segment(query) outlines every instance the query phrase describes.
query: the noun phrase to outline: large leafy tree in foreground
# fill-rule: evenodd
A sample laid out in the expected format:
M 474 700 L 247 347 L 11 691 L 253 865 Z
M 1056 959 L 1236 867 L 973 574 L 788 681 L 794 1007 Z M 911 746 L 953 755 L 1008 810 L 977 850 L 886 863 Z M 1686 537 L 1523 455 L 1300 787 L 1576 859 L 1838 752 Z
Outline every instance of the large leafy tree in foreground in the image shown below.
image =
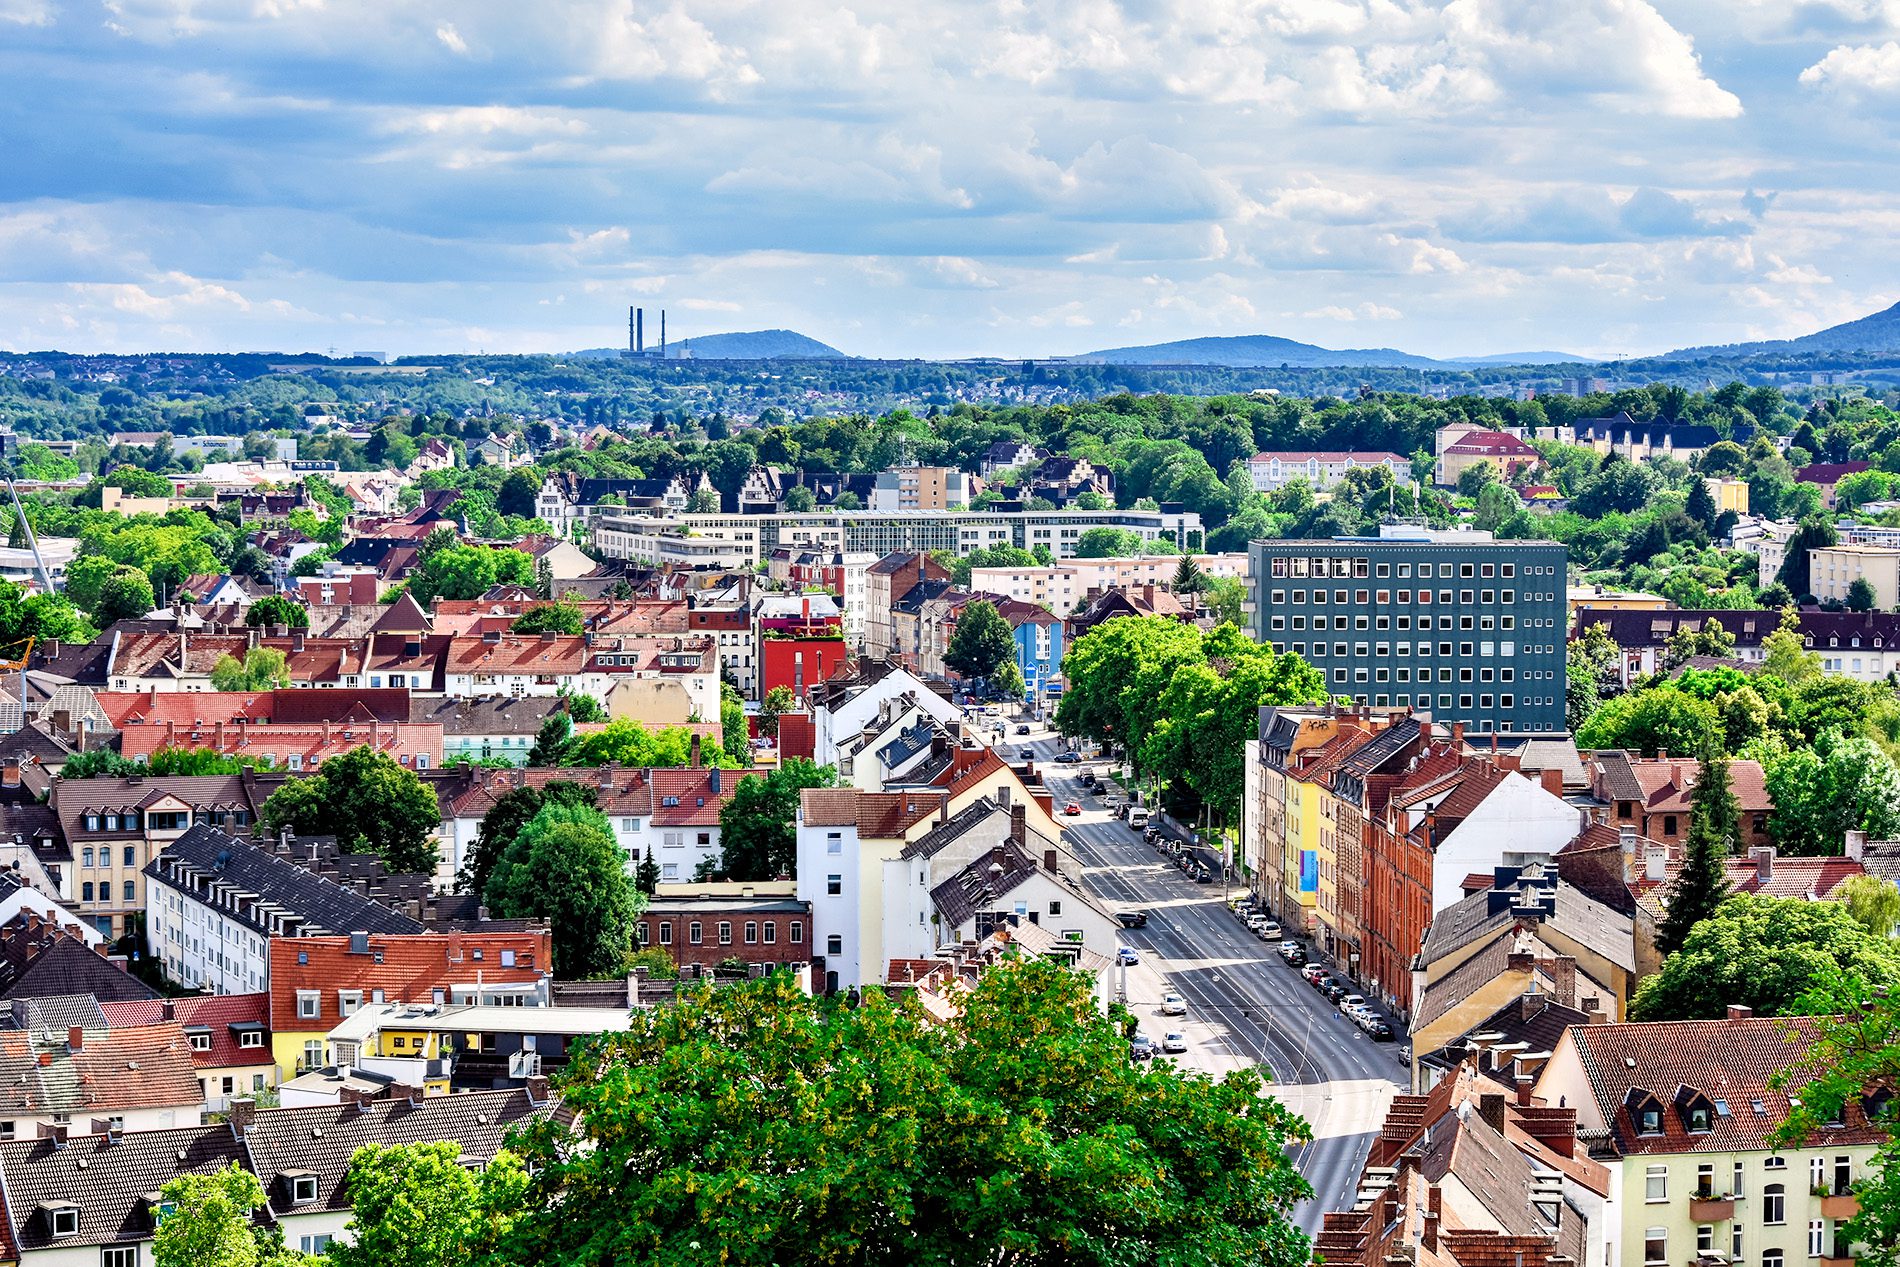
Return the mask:
M 517 1142 L 533 1176 L 528 1203 L 560 1216 L 516 1219 L 499 1253 L 513 1263 L 723 1262 L 733 1267 L 847 1262 L 870 1265 L 1206 1263 L 1299 1267 L 1310 1249 L 1288 1212 L 1308 1191 L 1284 1151 L 1308 1135 L 1303 1122 L 1263 1094 L 1257 1070 L 1238 1070 L 1217 1081 L 1163 1062 L 1134 1065 L 1119 1027 L 1096 1008 L 1085 978 L 1045 961 L 1011 961 L 987 971 L 952 1022 L 932 1025 L 914 1003 L 869 992 L 860 1006 L 803 996 L 787 973 L 727 987 L 687 989 L 675 1006 L 636 1013 L 629 1032 L 603 1036 L 569 1066 L 562 1094 L 579 1127 L 544 1123 Z

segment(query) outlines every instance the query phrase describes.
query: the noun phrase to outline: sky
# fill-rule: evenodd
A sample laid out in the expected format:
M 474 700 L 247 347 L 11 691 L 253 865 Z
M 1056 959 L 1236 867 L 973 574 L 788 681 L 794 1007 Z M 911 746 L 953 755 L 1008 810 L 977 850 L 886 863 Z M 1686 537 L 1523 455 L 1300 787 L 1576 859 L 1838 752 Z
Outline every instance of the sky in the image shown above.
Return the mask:
M 1900 301 L 1900 0 L 900 0 L 658 0 L 0 0 L 0 350 L 556 352 L 623 343 L 628 304 L 667 308 L 670 336 L 791 327 L 859 356 L 1041 356 L 1207 335 L 1271 333 L 1333 347 L 1396 347 L 1431 356 L 1558 350 L 1602 357 L 1805 333 Z

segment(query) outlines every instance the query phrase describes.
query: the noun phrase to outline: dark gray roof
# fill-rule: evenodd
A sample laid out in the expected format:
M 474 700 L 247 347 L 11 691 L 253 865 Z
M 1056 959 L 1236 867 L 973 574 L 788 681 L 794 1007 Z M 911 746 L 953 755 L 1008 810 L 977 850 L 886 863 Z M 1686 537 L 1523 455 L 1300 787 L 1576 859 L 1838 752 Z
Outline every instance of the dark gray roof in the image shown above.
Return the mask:
M 245 896 L 236 907 L 223 908 L 226 915 L 260 932 L 269 932 L 267 913 L 271 907 L 301 919 L 300 935 L 343 934 L 360 931 L 383 934 L 420 933 L 424 925 L 336 882 L 203 823 L 192 827 L 144 869 L 148 879 L 204 898 L 207 887 L 214 881 L 226 882 Z
M 360 1106 L 343 1105 L 259 1111 L 245 1134 L 249 1157 L 269 1199 L 269 1209 L 274 1215 L 349 1208 L 343 1182 L 356 1149 L 371 1144 L 395 1145 L 449 1140 L 459 1143 L 464 1157 L 488 1161 L 501 1150 L 510 1131 L 550 1112 L 550 1103 L 534 1104 L 523 1089 L 472 1092 L 445 1097 L 383 1100 Z M 299 1170 L 317 1176 L 317 1199 L 314 1205 L 293 1206 L 284 1175 Z
M 887 768 L 895 767 L 930 746 L 937 729 L 927 717 L 912 726 L 901 730 L 897 736 L 878 749 L 878 755 Z
M 11 1021 L 15 1028 L 65 1034 L 72 1025 L 85 1029 L 106 1029 L 110 1027 L 97 999 L 90 994 L 11 999 Z
M 978 827 L 989 817 L 1007 814 L 999 804 L 989 797 L 981 797 L 946 821 L 933 827 L 931 831 L 906 845 L 900 856 L 904 858 L 929 858 Z
M 902 611 L 908 613 L 914 613 L 921 609 L 923 604 L 940 596 L 952 588 L 952 582 L 945 580 L 926 580 L 915 584 L 907 591 L 893 601 L 892 606 L 893 611 Z
M 44 948 L 12 982 L 0 998 L 18 1000 L 89 994 L 102 1001 L 146 1000 L 159 997 L 155 991 L 80 941 L 62 937 Z
M 1648 798 L 1634 772 L 1629 754 L 1622 750 L 1611 749 L 1594 752 L 1591 756 L 1591 762 L 1602 778 L 1603 793 L 1612 800 L 1646 802 Z
M 1525 1044 L 1524 1050 L 1533 1053 L 1553 1052 L 1564 1031 L 1572 1026 L 1588 1023 L 1588 1016 L 1578 1009 L 1562 1005 L 1550 994 L 1525 994 L 1507 1003 L 1496 1012 L 1444 1047 L 1420 1057 L 1420 1062 L 1443 1068 L 1455 1067 L 1466 1053 L 1448 1051 L 1471 1036 L 1484 1035 L 1484 1046 L 1491 1047 Z M 1495 1072 L 1481 1066 L 1481 1071 L 1495 1076 Z
M 565 708 L 565 701 L 551 697 L 465 699 L 411 697 L 409 719 L 413 723 L 436 723 L 442 725 L 445 738 L 469 735 L 507 735 L 534 736 L 548 716 Z
M 6 1211 L 19 1249 L 26 1250 L 150 1240 L 155 1230 L 147 1198 L 180 1173 L 211 1174 L 243 1161 L 243 1154 L 230 1129 L 223 1124 L 123 1134 L 115 1140 L 105 1135 L 75 1136 L 57 1147 L 52 1139 L 27 1139 L 0 1144 L 0 1168 L 6 1183 Z M 44 1207 L 50 1204 L 71 1204 L 79 1206 L 79 1234 L 54 1241 Z
M 930 898 L 949 928 L 955 928 L 969 920 L 980 910 L 1006 895 L 1036 872 L 1037 864 L 1016 842 L 1007 840 L 982 855 L 955 875 L 932 889 Z
M 1864 869 L 1870 873 L 1893 882 L 1900 882 L 1900 841 L 1867 841 L 1863 848 L 1861 860 Z

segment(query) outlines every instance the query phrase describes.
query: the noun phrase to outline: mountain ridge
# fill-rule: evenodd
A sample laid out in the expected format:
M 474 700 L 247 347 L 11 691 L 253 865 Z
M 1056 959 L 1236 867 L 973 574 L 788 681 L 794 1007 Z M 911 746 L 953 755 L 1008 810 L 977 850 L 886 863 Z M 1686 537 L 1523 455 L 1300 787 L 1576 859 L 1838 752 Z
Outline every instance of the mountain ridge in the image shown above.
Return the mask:
M 680 359 L 721 360 L 814 359 L 855 359 L 846 353 L 794 330 L 780 328 L 764 330 L 710 334 L 675 340 L 669 346 L 669 352 L 677 351 Z M 621 356 L 623 348 L 590 348 L 568 354 L 583 359 L 606 359 Z
M 1110 348 L 1062 358 L 1070 362 L 1132 365 L 1209 365 L 1235 367 L 1347 367 L 1364 366 L 1426 368 L 1444 366 L 1445 362 L 1389 348 L 1363 349 L 1329 349 L 1272 334 L 1231 336 L 1205 336 L 1155 344 Z

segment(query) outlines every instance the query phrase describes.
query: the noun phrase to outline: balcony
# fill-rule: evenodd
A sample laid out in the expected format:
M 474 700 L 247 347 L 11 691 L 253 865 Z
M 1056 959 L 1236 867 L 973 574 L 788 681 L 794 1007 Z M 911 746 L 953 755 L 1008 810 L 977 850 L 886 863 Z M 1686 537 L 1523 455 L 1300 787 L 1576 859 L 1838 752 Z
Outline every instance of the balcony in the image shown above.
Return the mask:
M 1856 1194 L 1848 1192 L 1829 1195 L 1822 1195 L 1819 1200 L 1820 1212 L 1823 1217 L 1831 1219 L 1851 1219 L 1860 1213 L 1860 1204 Z
M 1690 1200 L 1691 1220 L 1699 1225 L 1726 1221 L 1734 1217 L 1736 1203 L 1732 1195 L 1693 1195 Z
M 1834 1244 L 1828 1253 L 1817 1260 L 1819 1267 L 1855 1267 L 1859 1260 L 1850 1252 L 1849 1247 L 1843 1244 Z

